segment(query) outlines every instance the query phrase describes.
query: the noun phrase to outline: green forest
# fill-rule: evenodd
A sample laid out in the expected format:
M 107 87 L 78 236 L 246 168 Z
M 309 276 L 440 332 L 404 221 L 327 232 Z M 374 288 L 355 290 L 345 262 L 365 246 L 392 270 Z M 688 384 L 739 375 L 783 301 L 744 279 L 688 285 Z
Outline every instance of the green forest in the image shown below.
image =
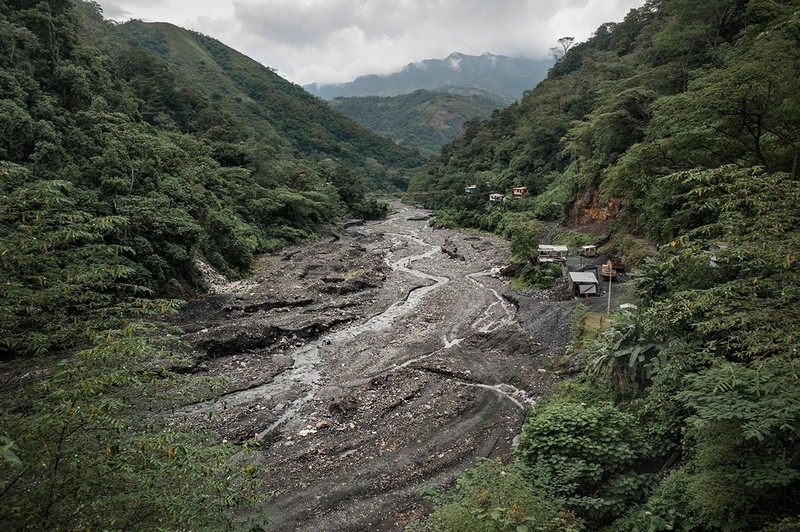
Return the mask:
M 603 24 L 587 41 L 570 46 L 541 83 L 505 109 L 466 123 L 462 134 L 430 159 L 367 130 L 269 69 L 204 35 L 166 24 L 110 23 L 94 2 L 0 0 L 0 393 L 0 529 L 165 530 L 224 530 L 259 524 L 259 469 L 247 458 L 260 442 L 218 443 L 211 436 L 168 427 L 160 412 L 214 392 L 220 382 L 189 375 L 178 334 L 163 318 L 208 289 L 196 263 L 200 259 L 233 280 L 249 275 L 257 255 L 317 236 L 322 227 L 346 218 L 381 218 L 389 209 L 367 193 L 403 191 L 439 212 L 434 224 L 496 232 L 511 240 L 511 259 L 525 263 L 548 221 L 578 227 L 598 211 L 613 213 L 604 223 L 608 247 L 637 267 L 625 295 L 637 308 L 616 313 L 599 329 L 584 308 L 577 312 L 570 355 L 582 369 L 528 415 L 513 462 L 481 461 L 451 488 L 427 492 L 435 510 L 413 530 L 745 530 L 786 531 L 800 528 L 800 313 L 796 304 L 800 295 L 800 0 L 650 0 L 617 23 Z M 527 185 L 531 197 L 490 206 L 485 195 Z M 533 286 L 549 274 L 528 267 L 520 280 Z
M 380 218 L 389 206 L 364 197 L 368 190 L 396 190 L 405 186 L 405 173 L 422 162 L 420 155 L 372 133 L 258 63 L 208 37 L 165 24 L 130 23 L 121 25 L 103 20 L 98 4 L 63 0 L 40 2 L 1 0 L 0 5 L 0 346 L 3 411 L 0 423 L 0 529 L 102 529 L 223 529 L 233 526 L 232 509 L 256 506 L 256 470 L 240 458 L 248 446 L 211 445 L 205 436 L 168 429 L 155 412 L 215 388 L 215 381 L 187 380 L 176 337 L 160 318 L 208 289 L 196 262 L 200 259 L 233 280 L 250 274 L 255 256 L 315 236 L 320 227 L 345 218 Z
M 392 96 L 336 97 L 329 104 L 371 130 L 394 140 L 400 144 L 418 150 L 425 155 L 433 155 L 439 152 L 442 146 L 451 142 L 461 134 L 465 123 L 473 118 L 488 118 L 494 110 L 504 107 L 506 103 L 500 98 L 485 91 L 452 88 L 452 91 L 440 90 L 434 91 L 418 90 L 406 95 Z M 474 94 L 459 94 L 463 92 L 474 92 Z
M 637 307 L 613 314 L 610 326 L 598 330 L 584 310 L 576 316 L 571 354 L 583 369 L 527 418 L 513 464 L 485 461 L 463 476 L 453 490 L 429 494 L 437 506 L 431 518 L 415 526 L 414 530 L 796 530 L 800 523 L 800 362 L 798 348 L 800 330 L 798 253 L 800 249 L 800 2 L 765 0 L 651 0 L 618 23 L 601 25 L 587 42 L 573 45 L 549 72 L 549 77 L 518 102 L 482 121 L 473 121 L 410 185 L 419 200 L 438 210 L 438 224 L 494 231 L 511 239 L 511 248 L 524 262 L 549 220 L 576 227 L 591 222 L 591 210 L 612 210 L 604 248 L 626 256 L 638 266 L 625 297 Z M 528 186 L 532 197 L 489 205 L 487 193 L 509 193 L 514 186 Z

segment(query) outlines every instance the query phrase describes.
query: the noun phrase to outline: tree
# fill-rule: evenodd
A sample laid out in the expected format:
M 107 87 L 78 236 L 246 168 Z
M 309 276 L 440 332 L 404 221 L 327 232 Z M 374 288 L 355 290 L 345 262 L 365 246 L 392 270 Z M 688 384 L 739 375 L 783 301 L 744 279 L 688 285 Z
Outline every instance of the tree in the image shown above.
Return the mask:
M 0 426 L 3 458 L 0 462 L 0 527 L 5 530 L 48 529 L 226 530 L 236 529 L 235 510 L 249 510 L 264 501 L 255 491 L 259 470 L 247 458 L 254 445 L 208 444 L 208 436 L 168 427 L 159 411 L 186 400 L 191 389 L 200 392 L 211 383 L 190 382 L 173 370 L 188 363 L 171 350 L 176 340 L 159 328 L 138 324 L 93 335 L 91 347 L 53 364 L 38 364 L 35 378 L 25 365 L 12 372 L 6 367 L 0 389 L 4 396 Z
M 0 279 L 0 351 L 16 353 L 42 353 L 54 347 L 64 347 L 72 345 L 93 328 L 111 325 L 129 313 L 155 312 L 173 305 L 169 302 L 143 299 L 151 293 L 145 288 L 130 282 L 136 271 L 129 257 L 129 249 L 105 242 L 105 238 L 126 224 L 125 218 L 114 216 L 94 216 L 78 209 L 69 194 L 73 188 L 70 183 L 61 181 L 32 181 L 28 173 L 18 166 L 6 164 L 0 167 L 4 182 L 15 186 L 0 197 Z
M 557 41 L 559 45 L 558 47 L 552 47 L 549 49 L 552 56 L 555 61 L 558 61 L 562 59 L 573 45 L 576 37 L 566 36 L 558 39 Z

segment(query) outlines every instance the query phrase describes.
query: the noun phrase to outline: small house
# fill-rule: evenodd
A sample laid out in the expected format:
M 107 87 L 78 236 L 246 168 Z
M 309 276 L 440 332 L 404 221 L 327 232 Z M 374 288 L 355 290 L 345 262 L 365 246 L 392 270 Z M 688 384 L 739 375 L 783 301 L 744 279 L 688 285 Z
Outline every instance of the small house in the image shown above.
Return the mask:
M 524 186 L 520 186 L 518 187 L 514 187 L 513 190 L 513 194 L 515 197 L 519 197 L 526 196 L 529 194 L 528 189 L 528 187 Z
M 546 263 L 551 262 L 566 263 L 568 251 L 568 246 L 550 245 L 546 245 L 540 244 L 538 247 L 538 255 L 537 259 L 539 263 Z
M 599 296 L 599 282 L 596 276 L 590 272 L 569 272 L 570 282 L 570 286 L 575 296 L 580 297 L 588 297 L 590 295 Z
M 499 203 L 503 201 L 504 195 L 498 193 L 494 193 L 489 195 L 489 201 L 492 203 Z
M 582 246 L 580 254 L 585 257 L 596 257 L 597 255 L 597 246 L 593 245 L 584 245 L 586 246 Z
M 474 193 L 477 187 L 477 185 L 470 185 L 465 187 L 465 193 L 470 194 Z

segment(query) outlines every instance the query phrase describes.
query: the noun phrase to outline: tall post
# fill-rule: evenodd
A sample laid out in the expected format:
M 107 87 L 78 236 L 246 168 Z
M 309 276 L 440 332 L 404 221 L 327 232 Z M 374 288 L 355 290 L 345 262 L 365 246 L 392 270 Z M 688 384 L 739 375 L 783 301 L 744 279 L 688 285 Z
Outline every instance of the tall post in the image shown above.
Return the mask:
M 613 268 L 613 263 L 609 260 L 607 264 L 608 276 L 608 294 L 607 315 L 610 316 L 612 284 L 613 278 L 615 272 Z

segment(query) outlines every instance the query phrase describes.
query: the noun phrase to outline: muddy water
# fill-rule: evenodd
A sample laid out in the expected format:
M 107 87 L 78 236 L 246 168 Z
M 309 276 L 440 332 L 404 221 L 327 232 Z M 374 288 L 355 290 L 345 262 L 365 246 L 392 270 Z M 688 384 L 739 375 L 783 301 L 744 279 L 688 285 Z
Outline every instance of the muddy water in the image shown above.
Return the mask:
M 507 264 L 507 248 L 503 242 L 492 236 L 431 229 L 422 218 L 425 212 L 398 204 L 394 216 L 343 232 L 332 243 L 319 243 L 306 255 L 293 253 L 291 262 L 272 261 L 262 277 L 262 285 L 301 287 L 317 307 L 288 310 L 280 317 L 287 323 L 304 321 L 317 310 L 330 314 L 337 305 L 351 309 L 353 320 L 309 339 L 300 347 L 282 348 L 279 356 L 290 357 L 293 364 L 263 384 L 226 394 L 222 399 L 193 405 L 182 414 L 195 415 L 215 410 L 248 426 L 247 430 L 264 442 L 259 459 L 268 469 L 264 489 L 273 497 L 266 509 L 273 521 L 270 530 L 397 530 L 429 509 L 418 494 L 420 488 L 447 484 L 479 457 L 508 458 L 524 418 L 523 410 L 549 391 L 552 362 L 562 348 L 543 349 L 534 332 L 521 326 L 529 321 L 509 299 L 522 300 L 505 282 L 491 276 L 492 269 Z M 385 271 L 381 286 L 352 295 L 324 298 L 323 285 L 312 283 L 306 274 L 315 268 L 340 271 L 345 279 L 365 269 L 366 258 L 377 258 Z M 276 318 L 273 314 L 253 315 L 247 326 L 257 330 Z M 568 315 L 548 321 L 569 327 Z M 268 360 L 276 350 L 268 346 L 259 360 Z M 547 311 L 547 303 L 538 302 L 536 312 Z M 235 372 L 245 362 L 229 365 Z

